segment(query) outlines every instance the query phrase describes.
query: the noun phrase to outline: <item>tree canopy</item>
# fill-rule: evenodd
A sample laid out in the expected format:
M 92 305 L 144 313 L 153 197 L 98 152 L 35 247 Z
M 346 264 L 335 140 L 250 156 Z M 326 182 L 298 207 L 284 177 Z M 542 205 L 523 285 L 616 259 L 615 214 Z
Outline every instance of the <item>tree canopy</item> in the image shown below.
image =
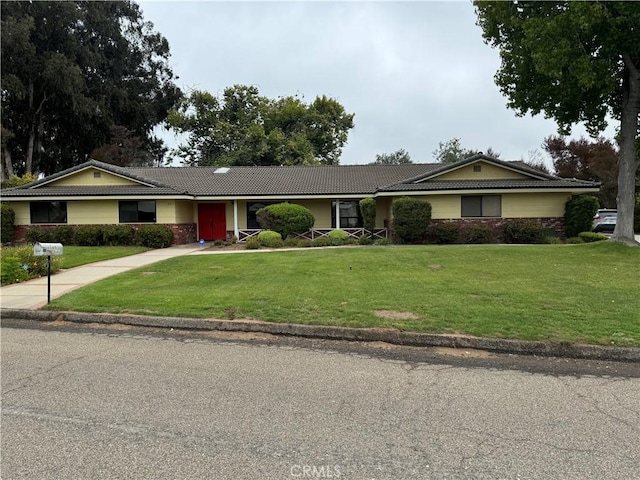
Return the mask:
M 600 137 L 593 141 L 584 138 L 569 141 L 563 136 L 548 136 L 543 143 L 543 148 L 552 158 L 556 174 L 562 177 L 601 182 L 600 192 L 596 195 L 602 208 L 616 208 L 618 166 L 618 152 L 616 146 L 610 141 Z
M 544 115 L 557 121 L 560 134 L 568 134 L 575 123 L 584 122 L 591 136 L 604 131 L 608 114 L 619 122 L 619 161 L 617 205 L 618 219 L 613 238 L 633 245 L 633 215 L 636 172 L 640 163 L 637 149 L 640 105 L 640 2 L 577 2 L 565 1 L 547 2 L 519 1 L 491 2 L 475 0 L 474 4 L 485 42 L 500 50 L 501 65 L 495 77 L 496 83 L 508 100 L 508 106 L 522 115 L 528 112 Z
M 376 154 L 376 158 L 375 161 L 369 164 L 395 165 L 404 164 L 409 164 L 413 163 L 409 154 L 406 150 L 400 149 L 396 151 L 391 153 Z
M 169 46 L 165 38 L 153 30 L 153 24 L 144 21 L 139 6 L 129 0 L 104 2 L 69 1 L 59 2 L 2 1 L 1 38 L 2 60 L 1 94 L 2 102 L 2 138 L 3 172 L 10 175 L 37 172 L 49 174 L 85 161 L 92 151 L 110 144 L 118 134 L 124 133 L 146 156 L 145 164 L 157 163 L 163 154 L 162 142 L 153 136 L 153 128 L 163 121 L 181 93 L 173 82 L 173 74 L 168 64 Z M 135 154 L 138 160 L 145 155 Z
M 235 85 L 225 89 L 222 95 L 216 96 L 208 92 L 195 90 L 181 101 L 178 107 L 170 112 L 168 119 L 169 126 L 178 133 L 187 134 L 187 140 L 174 151 L 186 165 L 218 165 L 222 166 L 241 165 L 291 165 L 338 164 L 343 146 L 347 143 L 349 129 L 353 128 L 353 114 L 349 114 L 339 102 L 323 95 L 308 105 L 295 95 L 271 99 L 260 95 L 257 86 Z
M 456 162 L 484 152 L 478 150 L 468 149 L 462 146 L 460 138 L 455 137 L 445 142 L 439 142 L 437 149 L 433 151 L 433 155 L 437 162 L 447 164 Z M 489 156 L 495 158 L 499 158 L 501 153 L 495 152 L 490 146 L 485 153 Z

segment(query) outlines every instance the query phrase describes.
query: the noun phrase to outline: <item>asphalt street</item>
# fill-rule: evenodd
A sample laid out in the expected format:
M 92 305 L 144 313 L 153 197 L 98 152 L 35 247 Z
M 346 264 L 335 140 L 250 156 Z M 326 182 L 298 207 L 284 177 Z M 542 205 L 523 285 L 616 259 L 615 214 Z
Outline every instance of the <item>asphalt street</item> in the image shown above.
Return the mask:
M 274 337 L 264 334 L 200 333 L 117 326 L 67 324 L 61 321 L 47 324 L 2 319 L 2 377 L 1 479 L 167 479 L 286 479 L 309 478 L 380 479 L 640 479 L 640 368 L 635 364 L 491 354 L 484 352 Z

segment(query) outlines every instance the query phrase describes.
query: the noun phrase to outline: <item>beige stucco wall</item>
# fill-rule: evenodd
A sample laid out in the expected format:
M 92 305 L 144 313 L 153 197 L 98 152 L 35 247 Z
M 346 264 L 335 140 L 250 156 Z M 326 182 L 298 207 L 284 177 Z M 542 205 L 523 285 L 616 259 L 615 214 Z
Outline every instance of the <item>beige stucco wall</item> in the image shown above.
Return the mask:
M 75 225 L 92 224 L 117 224 L 119 220 L 118 204 L 118 200 L 97 200 L 95 201 L 67 201 L 67 223 Z
M 99 170 L 92 168 L 90 168 L 52 182 L 40 188 L 47 188 L 47 186 L 54 186 L 58 187 L 63 186 L 89 186 L 120 185 L 136 185 L 137 183 L 127 179 Z M 100 178 L 94 178 L 94 172 L 100 172 Z
M 508 218 L 525 218 L 548 217 L 560 217 L 564 216 L 565 203 L 572 197 L 567 193 L 547 193 L 541 194 L 529 193 L 513 194 L 504 194 L 502 200 L 502 216 Z
M 526 178 L 530 178 L 523 174 L 484 162 L 475 162 L 459 169 L 443 174 L 433 178 L 434 181 L 447 180 L 486 180 L 503 179 Z M 473 172 L 474 166 L 481 166 L 481 172 Z
M 175 219 L 176 223 L 197 223 L 197 204 L 191 201 L 179 200 L 175 200 Z
M 30 225 L 30 211 L 29 202 L 10 202 L 10 207 L 14 210 L 15 214 L 15 225 Z

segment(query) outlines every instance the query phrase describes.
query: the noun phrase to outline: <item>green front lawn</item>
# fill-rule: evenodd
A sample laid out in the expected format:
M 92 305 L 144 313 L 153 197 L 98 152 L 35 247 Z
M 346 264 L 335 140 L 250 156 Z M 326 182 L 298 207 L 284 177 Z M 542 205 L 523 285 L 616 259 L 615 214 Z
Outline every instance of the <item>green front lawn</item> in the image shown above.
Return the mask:
M 95 247 L 73 246 L 64 246 L 62 260 L 61 268 L 67 269 L 91 263 L 123 257 L 145 252 L 148 248 L 136 246 L 107 246 Z
M 306 250 L 286 252 L 258 252 L 222 255 L 193 255 L 172 259 L 109 278 L 56 299 L 49 305 L 49 309 L 213 318 L 249 318 L 275 322 L 338 325 L 354 327 L 391 327 L 419 332 L 460 333 L 480 336 L 640 346 L 640 249 L 606 242 L 581 245 L 489 246 L 397 246 Z

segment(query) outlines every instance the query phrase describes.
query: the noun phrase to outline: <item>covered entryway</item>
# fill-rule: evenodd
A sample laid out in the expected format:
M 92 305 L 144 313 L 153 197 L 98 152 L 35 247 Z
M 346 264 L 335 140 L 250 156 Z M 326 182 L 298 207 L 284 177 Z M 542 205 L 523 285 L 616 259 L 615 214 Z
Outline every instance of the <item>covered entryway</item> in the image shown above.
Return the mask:
M 222 203 L 211 203 L 209 204 L 198 204 L 198 225 L 199 239 L 210 241 L 211 240 L 226 240 L 227 233 L 226 226 L 226 205 Z

